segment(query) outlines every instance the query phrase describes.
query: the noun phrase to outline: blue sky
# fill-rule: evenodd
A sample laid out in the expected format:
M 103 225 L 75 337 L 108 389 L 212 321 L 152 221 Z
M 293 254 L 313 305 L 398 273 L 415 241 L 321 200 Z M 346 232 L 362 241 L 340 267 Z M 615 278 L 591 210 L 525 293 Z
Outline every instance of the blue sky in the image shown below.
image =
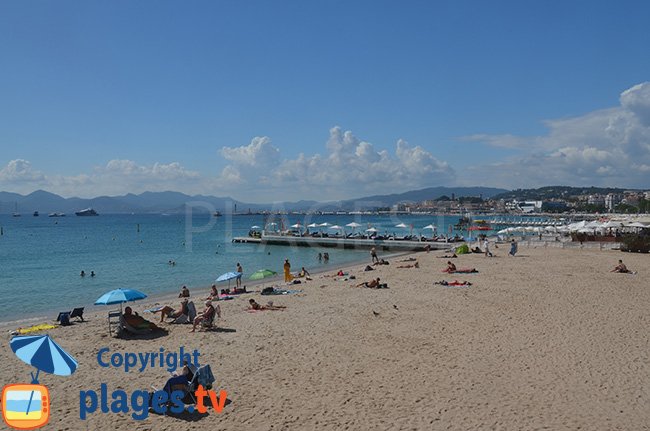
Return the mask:
M 493 1 L 273 1 L 137 1 L 44 1 L 40 2 L 2 1 L 0 13 L 0 189 L 25 193 L 41 188 L 68 196 L 111 195 L 149 190 L 171 190 L 229 196 L 248 201 L 345 198 L 440 185 L 484 185 L 511 188 L 557 184 L 650 187 L 650 60 L 649 3 L 641 1 Z

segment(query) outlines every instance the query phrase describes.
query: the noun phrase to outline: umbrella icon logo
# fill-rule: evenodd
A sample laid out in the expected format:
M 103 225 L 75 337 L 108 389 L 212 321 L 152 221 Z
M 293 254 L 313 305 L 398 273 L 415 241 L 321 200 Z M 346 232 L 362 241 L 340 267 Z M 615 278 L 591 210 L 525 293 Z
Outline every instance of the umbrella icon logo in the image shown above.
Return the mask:
M 50 399 L 49 392 L 46 386 L 38 384 L 38 378 L 40 371 L 63 376 L 71 375 L 77 369 L 77 361 L 52 340 L 48 335 L 43 336 L 16 336 L 10 342 L 10 346 L 18 358 L 36 368 L 36 376 L 32 371 L 31 375 L 32 379 L 31 384 L 10 384 L 5 386 L 2 391 L 2 413 L 5 423 L 10 427 L 24 430 L 40 428 L 48 422 L 50 410 Z

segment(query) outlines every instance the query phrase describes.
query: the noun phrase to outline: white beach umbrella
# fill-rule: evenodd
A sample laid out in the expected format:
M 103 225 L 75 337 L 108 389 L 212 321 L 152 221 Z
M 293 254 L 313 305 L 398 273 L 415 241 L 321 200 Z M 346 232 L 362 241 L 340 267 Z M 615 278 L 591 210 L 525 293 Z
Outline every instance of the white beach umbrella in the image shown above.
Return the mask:
M 314 223 L 312 223 L 306 226 L 309 228 L 313 228 L 318 227 L 318 224 Z
M 376 231 L 378 230 L 373 227 L 367 229 L 364 231 L 369 232 L 378 232 Z
M 435 225 L 431 224 L 430 224 L 426 226 L 421 229 L 428 229 L 435 230 L 438 228 Z
M 408 226 L 406 224 L 402 223 L 399 224 L 394 227 L 399 228 L 407 228 Z
M 342 227 L 338 225 L 332 225 L 334 226 L 330 226 L 329 229 L 338 230 L 342 229 Z
M 331 226 L 331 224 L 327 222 L 325 222 L 318 225 L 320 227 L 326 227 Z
M 304 227 L 299 223 L 297 223 L 293 225 L 290 226 L 293 228 L 300 228 Z
M 253 227 L 252 225 L 250 229 L 260 229 L 260 226 L 254 225 Z
M 345 225 L 348 227 L 350 227 L 354 229 L 362 226 L 361 224 L 354 222 L 352 222 Z
M 502 235 L 508 234 L 509 233 L 508 229 L 503 229 L 499 231 L 498 230 L 497 234 Z

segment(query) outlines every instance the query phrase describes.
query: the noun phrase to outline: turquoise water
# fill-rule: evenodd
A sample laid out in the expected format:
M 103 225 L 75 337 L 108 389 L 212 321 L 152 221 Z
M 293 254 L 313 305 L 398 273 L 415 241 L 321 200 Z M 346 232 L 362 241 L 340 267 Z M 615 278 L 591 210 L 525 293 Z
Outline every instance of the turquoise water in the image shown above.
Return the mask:
M 310 270 L 325 266 L 317 258 L 318 253 L 327 251 L 330 255 L 329 267 L 366 259 L 369 252 L 353 250 L 231 244 L 231 237 L 246 236 L 251 226 L 264 224 L 263 216 L 210 217 L 206 215 L 187 218 L 183 215 L 101 215 L 97 217 L 80 217 L 70 216 L 58 218 L 24 216 L 20 217 L 0 216 L 0 223 L 3 233 L 0 237 L 0 293 L 4 307 L 0 321 L 15 320 L 22 317 L 51 315 L 55 311 L 65 311 L 77 306 L 89 306 L 104 293 L 115 288 L 134 288 L 149 295 L 174 293 L 184 284 L 190 288 L 207 287 L 222 273 L 235 270 L 236 263 L 240 262 L 244 269 L 244 285 L 248 275 L 258 269 L 267 268 L 281 273 L 284 259 L 288 257 L 295 272 L 303 266 Z M 288 216 L 287 225 L 299 222 L 304 225 L 314 222 L 344 225 L 354 220 L 366 227 L 370 223 L 380 231 L 394 232 L 401 236 L 410 230 L 393 227 L 402 222 L 417 229 L 432 223 L 439 226 L 439 231 L 446 232 L 447 225 L 456 223 L 459 217 L 406 216 L 400 217 L 338 216 L 296 216 Z M 171 260 L 177 262 L 173 267 L 167 263 Z M 79 277 L 82 270 L 86 272 L 86 277 Z M 96 277 L 88 276 L 93 270 Z

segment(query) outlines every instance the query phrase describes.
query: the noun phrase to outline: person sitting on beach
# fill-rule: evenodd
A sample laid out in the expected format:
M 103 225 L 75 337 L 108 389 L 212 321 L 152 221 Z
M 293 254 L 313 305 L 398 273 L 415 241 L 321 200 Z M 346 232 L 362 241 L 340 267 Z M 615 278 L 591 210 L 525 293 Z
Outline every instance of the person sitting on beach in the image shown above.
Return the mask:
M 445 272 L 452 273 L 456 271 L 457 267 L 456 269 L 455 263 L 454 265 L 451 261 L 448 261 L 447 264 L 447 268 L 444 270 L 442 271 Z
M 188 299 L 184 298 L 181 302 L 180 309 L 176 310 L 169 306 L 164 306 L 162 309 L 154 311 L 154 313 L 160 312 L 161 314 L 160 322 L 163 322 L 165 318 L 173 318 L 175 319 L 185 314 L 186 315 L 189 313 L 188 308 Z
M 219 298 L 219 292 L 217 286 L 214 284 L 212 284 L 210 293 L 206 300 L 218 300 Z
M 397 266 L 397 268 L 419 268 L 419 262 L 416 261 L 415 264 L 412 265 L 410 264 L 405 265 Z
M 300 277 L 308 277 L 310 276 L 309 272 L 304 268 L 306 267 L 302 267 L 301 270 L 298 275 Z
M 357 285 L 354 287 L 359 287 L 374 288 L 378 288 L 380 284 L 380 279 L 379 277 L 375 279 L 374 279 L 369 282 L 364 282 Z
M 249 309 L 252 310 L 260 311 L 267 310 L 283 310 L 287 307 L 285 306 L 276 306 L 271 302 L 270 302 L 266 305 L 261 305 L 258 303 L 252 298 L 249 301 Z
M 190 297 L 190 293 L 188 288 L 184 285 L 181 290 L 178 297 L 181 298 L 186 297 Z
M 126 323 L 130 326 L 137 329 L 163 330 L 155 324 L 147 320 L 136 314 L 134 314 L 131 308 L 127 306 L 124 310 L 123 317 Z
M 204 302 L 206 307 L 204 311 L 198 314 L 194 320 L 192 330 L 189 332 L 195 332 L 197 326 L 202 323 L 206 323 L 214 321 L 215 313 L 220 319 L 221 315 L 220 307 L 218 306 L 215 308 L 212 304 L 212 300 L 208 300 Z
M 623 261 L 619 259 L 618 264 L 615 268 L 610 271 L 611 272 L 622 273 L 626 273 L 630 272 L 627 268 Z
M 339 270 L 336 275 L 337 276 L 343 276 L 345 275 L 343 271 L 341 270 Z
M 473 249 L 471 249 L 472 253 L 482 254 L 484 252 L 477 246 Z

